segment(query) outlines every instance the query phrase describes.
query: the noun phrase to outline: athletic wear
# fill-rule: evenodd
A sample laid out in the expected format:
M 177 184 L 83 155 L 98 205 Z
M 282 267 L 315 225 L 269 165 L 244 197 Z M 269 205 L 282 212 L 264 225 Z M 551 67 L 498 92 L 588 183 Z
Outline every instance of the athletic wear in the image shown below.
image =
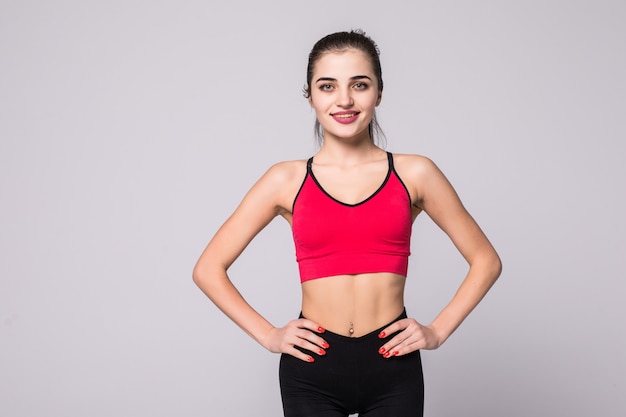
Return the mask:
M 359 204 L 346 204 L 334 198 L 324 190 L 315 177 L 311 167 L 313 158 L 308 159 L 306 176 L 294 201 L 292 212 L 292 229 L 301 282 L 313 279 L 337 275 L 388 272 L 406 276 L 407 272 L 412 222 L 411 201 L 408 191 L 395 170 L 391 153 L 387 153 L 389 169 L 385 179 L 377 191 Z
M 325 356 L 315 356 L 315 362 L 309 363 L 286 354 L 281 355 L 279 372 L 281 392 L 285 417 L 343 417 L 357 413 L 362 416 L 373 417 L 423 417 L 423 402 L 424 392 L 421 360 L 419 351 L 387 359 L 378 353 L 378 349 L 395 334 L 390 335 L 383 339 L 378 339 L 378 334 L 385 326 L 364 336 L 353 338 L 326 331 L 323 336 L 330 346 Z M 395 321 L 407 317 L 404 312 Z

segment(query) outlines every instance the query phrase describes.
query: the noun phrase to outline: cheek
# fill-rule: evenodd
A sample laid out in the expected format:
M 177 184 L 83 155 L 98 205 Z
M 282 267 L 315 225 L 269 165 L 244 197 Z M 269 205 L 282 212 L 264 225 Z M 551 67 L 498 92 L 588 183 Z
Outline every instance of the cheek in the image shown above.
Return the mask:
M 380 103 L 381 96 L 380 91 L 376 91 L 376 93 L 374 94 L 372 94 L 371 102 L 373 106 L 378 106 Z
M 326 99 L 325 101 L 324 96 L 316 95 L 314 96 L 316 97 L 312 96 L 309 100 L 310 105 L 316 112 L 321 113 L 325 112 L 328 107 L 330 104 L 330 100 Z
M 364 103 L 366 107 L 373 108 L 377 107 L 379 103 L 379 97 L 378 95 L 374 95 L 367 98 Z

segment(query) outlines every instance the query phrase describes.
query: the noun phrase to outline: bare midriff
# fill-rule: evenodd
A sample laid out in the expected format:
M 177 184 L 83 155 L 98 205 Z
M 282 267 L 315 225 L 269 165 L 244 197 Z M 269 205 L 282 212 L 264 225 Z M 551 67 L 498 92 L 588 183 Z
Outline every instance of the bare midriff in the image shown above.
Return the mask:
M 378 329 L 394 320 L 402 313 L 404 306 L 403 294 L 406 278 L 401 275 L 390 273 L 370 273 L 372 274 L 340 275 L 306 281 L 302 284 L 302 312 L 304 316 L 332 332 L 346 336 L 359 337 Z

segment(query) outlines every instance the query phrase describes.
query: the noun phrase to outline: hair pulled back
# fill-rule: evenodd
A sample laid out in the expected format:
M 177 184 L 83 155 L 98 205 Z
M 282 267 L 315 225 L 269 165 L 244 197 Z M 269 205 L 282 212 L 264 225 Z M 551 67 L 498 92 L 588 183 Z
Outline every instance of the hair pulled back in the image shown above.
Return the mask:
M 304 88 L 304 95 L 307 99 L 311 97 L 311 85 L 314 67 L 318 60 L 326 53 L 341 52 L 350 49 L 360 50 L 368 56 L 378 83 L 378 89 L 382 92 L 383 86 L 382 71 L 379 57 L 380 52 L 375 42 L 360 29 L 356 29 L 349 32 L 337 32 L 326 36 L 315 43 L 309 55 L 308 60 L 306 79 L 306 84 Z M 369 133 L 372 140 L 376 143 L 380 141 L 384 141 L 384 134 L 374 114 L 369 126 Z M 314 130 L 317 141 L 321 145 L 323 138 L 323 129 L 318 120 L 316 120 Z

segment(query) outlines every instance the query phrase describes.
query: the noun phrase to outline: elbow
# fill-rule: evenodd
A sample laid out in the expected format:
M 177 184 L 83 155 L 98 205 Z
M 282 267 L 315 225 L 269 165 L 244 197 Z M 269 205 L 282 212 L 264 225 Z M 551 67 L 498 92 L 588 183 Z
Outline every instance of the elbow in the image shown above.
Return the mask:
M 192 272 L 192 281 L 198 286 L 200 286 L 200 284 L 203 280 L 203 276 L 198 265 L 195 265 Z
M 210 299 L 212 299 L 213 290 L 210 275 L 206 269 L 196 265 L 192 272 L 192 280 L 195 285 Z
M 226 277 L 225 270 L 216 267 L 216 263 L 208 263 L 205 261 L 200 261 L 195 266 L 192 272 L 192 279 L 196 286 L 207 296 L 212 299 L 218 291 L 222 288 L 223 284 L 222 277 Z
M 489 272 L 490 272 L 494 282 L 499 278 L 502 272 L 502 268 L 503 268 L 501 259 L 495 251 L 494 252 L 491 258 L 490 263 Z
M 485 251 L 472 262 L 470 262 L 470 269 L 476 270 L 479 275 L 483 277 L 484 283 L 489 287 L 495 283 L 499 277 L 502 271 L 502 262 L 495 250 L 488 250 L 490 251 Z
M 192 280 L 199 288 L 203 289 L 206 285 L 208 281 L 209 274 L 207 266 L 203 262 L 199 261 L 194 267 L 192 273 Z
M 192 280 L 198 287 L 204 291 L 211 282 L 211 277 L 216 274 L 212 274 L 210 270 L 205 266 L 196 265 L 193 270 L 192 275 Z

